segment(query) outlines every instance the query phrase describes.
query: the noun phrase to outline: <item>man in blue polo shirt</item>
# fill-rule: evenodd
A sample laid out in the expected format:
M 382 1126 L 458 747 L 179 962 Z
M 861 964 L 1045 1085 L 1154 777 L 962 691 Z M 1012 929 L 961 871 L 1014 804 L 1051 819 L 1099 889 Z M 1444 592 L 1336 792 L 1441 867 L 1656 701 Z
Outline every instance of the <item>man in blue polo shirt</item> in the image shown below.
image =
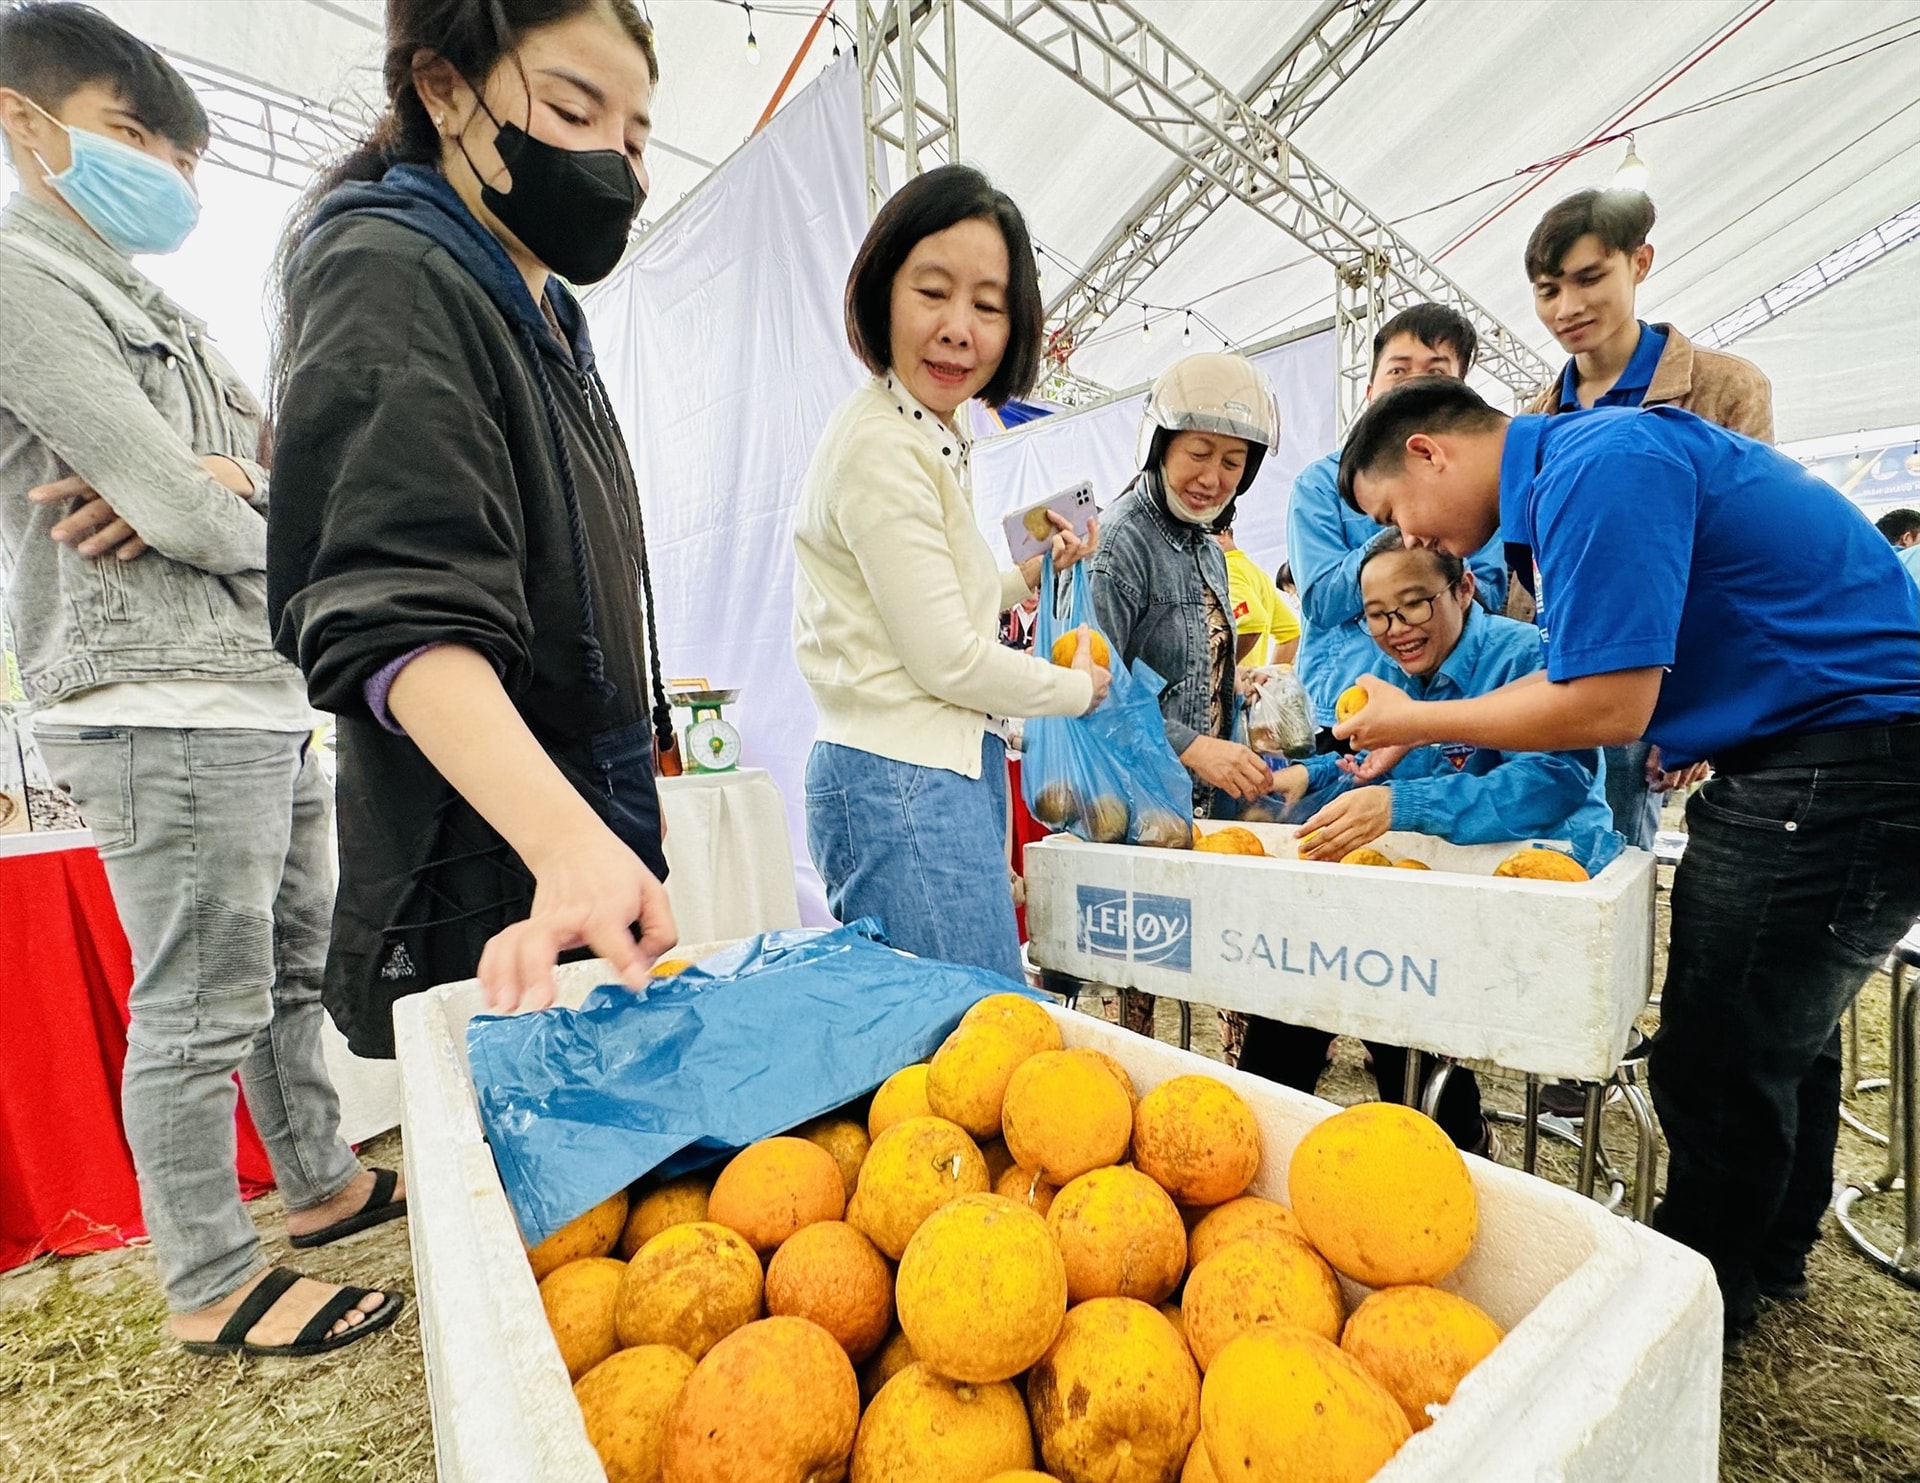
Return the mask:
M 1295 479 L 1288 511 L 1288 563 L 1296 579 L 1303 633 L 1295 667 L 1314 707 L 1323 742 L 1329 741 L 1337 696 L 1357 675 L 1373 666 L 1378 653 L 1364 623 L 1358 571 L 1368 545 L 1382 530 L 1375 522 L 1343 505 L 1337 492 L 1338 451 L 1310 463 Z M 1427 303 L 1411 307 L 1390 319 L 1375 336 L 1368 399 L 1414 376 L 1435 374 L 1464 379 L 1477 350 L 1477 331 L 1463 315 L 1441 304 Z M 1505 601 L 1506 567 L 1504 551 L 1497 536 L 1469 560 L 1481 605 L 1497 612 Z
M 1554 750 L 1618 744 L 1645 734 L 1675 767 L 1710 759 L 1717 775 L 1688 803 L 1689 849 L 1674 881 L 1668 975 L 1649 1069 L 1670 1155 L 1667 1193 L 1653 1223 L 1712 1259 L 1724 1297 L 1730 1342 L 1753 1326 L 1759 1299 L 1805 1296 L 1805 1262 L 1831 1191 L 1840 1077 L 1839 1014 L 1920 911 L 1920 599 L 1887 543 L 1846 499 L 1775 450 L 1676 409 L 1599 409 L 1573 418 L 1505 417 L 1458 382 L 1427 377 L 1382 396 L 1355 423 L 1341 455 L 1342 498 L 1408 538 L 1458 554 L 1477 550 L 1495 529 L 1532 549 L 1547 670 L 1476 698 L 1422 704 L 1381 679 L 1363 678 L 1368 704 L 1335 731 L 1388 765 L 1409 746 L 1446 741 L 1509 749 Z M 1807 571 L 1846 573 L 1849 600 L 1838 604 L 1805 580 Z

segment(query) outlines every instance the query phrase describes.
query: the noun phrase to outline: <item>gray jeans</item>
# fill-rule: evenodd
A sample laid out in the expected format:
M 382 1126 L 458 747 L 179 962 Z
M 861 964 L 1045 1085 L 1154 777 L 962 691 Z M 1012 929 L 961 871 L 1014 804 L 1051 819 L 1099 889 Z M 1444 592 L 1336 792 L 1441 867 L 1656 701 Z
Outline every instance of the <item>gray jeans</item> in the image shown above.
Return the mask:
M 254 1227 L 240 1200 L 235 1169 L 235 1071 L 289 1211 L 320 1205 L 359 1174 L 358 1161 L 338 1133 L 339 1108 L 322 1055 L 320 990 L 332 907 L 331 792 L 303 733 L 244 730 L 39 726 L 34 734 L 55 781 L 70 792 L 96 839 L 132 953 L 135 970 L 122 1089 L 123 1118 L 139 1181 L 143 1212 L 169 1306 L 175 1313 L 203 1309 L 233 1292 L 265 1265 Z

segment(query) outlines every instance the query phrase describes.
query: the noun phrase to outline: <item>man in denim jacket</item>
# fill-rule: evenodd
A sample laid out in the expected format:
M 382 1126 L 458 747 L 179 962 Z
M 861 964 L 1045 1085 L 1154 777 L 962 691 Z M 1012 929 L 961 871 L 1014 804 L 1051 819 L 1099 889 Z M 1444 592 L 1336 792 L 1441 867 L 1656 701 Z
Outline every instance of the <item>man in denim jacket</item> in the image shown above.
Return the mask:
M 206 115 L 181 78 L 159 55 L 95 11 L 76 5 L 32 5 L 0 15 L 0 126 L 21 188 L 0 216 L 0 556 L 36 742 L 96 836 L 136 966 L 122 1092 L 124 1123 L 175 1336 L 195 1348 L 310 1353 L 385 1325 L 399 1309 L 397 1296 L 315 1282 L 267 1266 L 234 1179 L 236 1070 L 285 1198 L 289 1236 L 315 1245 L 403 1208 L 393 1176 L 362 1169 L 338 1133 L 338 1104 L 322 1061 L 319 987 L 331 915 L 330 788 L 308 743 L 313 719 L 298 672 L 273 651 L 265 620 L 266 471 L 255 460 L 262 410 L 194 321 L 131 265 L 131 253 L 173 251 L 198 220 L 191 176 L 210 135 Z

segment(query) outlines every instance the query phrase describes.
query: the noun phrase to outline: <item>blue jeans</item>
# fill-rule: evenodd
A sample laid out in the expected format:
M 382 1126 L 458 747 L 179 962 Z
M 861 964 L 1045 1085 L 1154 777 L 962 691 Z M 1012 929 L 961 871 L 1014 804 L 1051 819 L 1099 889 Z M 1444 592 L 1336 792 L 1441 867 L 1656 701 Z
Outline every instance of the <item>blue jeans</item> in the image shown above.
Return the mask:
M 879 918 L 892 945 L 922 957 L 984 968 L 1021 982 L 1024 978 L 1007 861 L 1008 784 L 1004 744 L 991 733 L 983 738 L 981 776 L 970 780 L 948 770 L 903 763 L 833 743 L 815 742 L 805 771 L 808 847 L 836 918 L 845 924 L 867 915 Z
M 1613 816 L 1613 826 L 1629 846 L 1651 850 L 1659 825 L 1663 795 L 1652 792 L 1646 784 L 1646 767 L 1651 749 L 1649 742 L 1641 740 L 1623 746 L 1604 748 L 1605 775 L 1604 784 L 1605 797 Z
M 143 1214 L 169 1306 L 174 1312 L 195 1312 L 229 1295 L 266 1265 L 253 1223 L 241 1203 L 235 1171 L 235 1072 L 290 1212 L 324 1203 L 357 1177 L 361 1167 L 338 1133 L 339 1107 L 322 1055 L 320 990 L 332 905 L 331 790 L 303 733 L 247 730 L 40 726 L 34 734 L 55 781 L 70 792 L 97 842 L 136 968 L 122 1084 L 123 1119 L 138 1178 Z

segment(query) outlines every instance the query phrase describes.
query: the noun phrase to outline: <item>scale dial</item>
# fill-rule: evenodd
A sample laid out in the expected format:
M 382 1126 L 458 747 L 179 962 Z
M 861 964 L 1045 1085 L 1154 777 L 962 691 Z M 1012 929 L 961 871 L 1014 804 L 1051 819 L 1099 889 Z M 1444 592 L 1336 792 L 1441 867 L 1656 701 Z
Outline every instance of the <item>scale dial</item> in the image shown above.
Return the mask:
M 742 742 L 739 732 L 727 721 L 718 716 L 709 716 L 696 722 L 687 732 L 687 748 L 690 762 L 698 770 L 710 772 L 728 771 L 736 767 L 741 754 Z

